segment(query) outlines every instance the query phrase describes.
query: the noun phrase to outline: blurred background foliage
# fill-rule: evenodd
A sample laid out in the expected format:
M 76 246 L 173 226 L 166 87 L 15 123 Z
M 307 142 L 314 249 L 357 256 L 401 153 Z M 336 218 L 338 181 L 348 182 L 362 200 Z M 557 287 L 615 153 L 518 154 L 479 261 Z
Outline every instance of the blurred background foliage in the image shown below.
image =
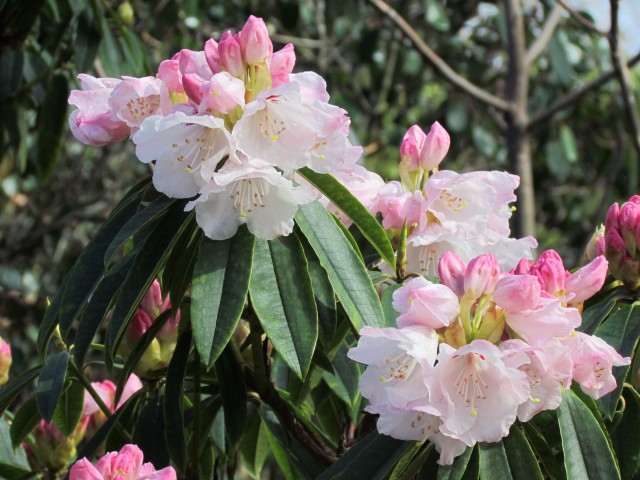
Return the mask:
M 84 72 L 97 76 L 154 75 L 159 62 L 183 48 L 201 50 L 207 37 L 219 38 L 225 29 L 238 30 L 250 14 L 265 18 L 277 49 L 293 42 L 298 59 L 295 71 L 315 70 L 327 80 L 333 103 L 347 109 L 352 119 L 352 142 L 365 148 L 364 164 L 389 180 L 397 178 L 398 146 L 407 128 L 416 123 L 426 130 L 437 119 L 450 132 L 453 144 L 442 168 L 464 171 L 482 169 L 508 170 L 503 113 L 479 102 L 441 77 L 389 18 L 364 0 L 158 0 L 0 0 L 0 335 L 13 339 L 15 364 L 23 368 L 47 302 L 85 244 L 129 186 L 146 174 L 146 167 L 136 160 L 129 141 L 99 149 L 82 145 L 71 137 L 67 124 L 69 90 L 80 87 L 75 75 Z M 571 266 L 580 263 L 582 249 L 611 202 L 623 199 L 638 191 L 638 161 L 617 82 L 610 81 L 530 130 L 535 191 L 537 236 L 542 248 L 557 248 Z M 389 2 L 444 61 L 464 77 L 498 97 L 505 97 L 508 56 L 503 2 L 470 0 L 404 0 Z M 530 66 L 529 114 L 534 114 L 612 69 L 607 37 L 565 12 L 541 54 Z M 539 37 L 555 1 L 522 0 L 527 46 Z M 631 69 L 636 85 L 639 73 Z M 593 20 L 586 11 L 582 19 Z

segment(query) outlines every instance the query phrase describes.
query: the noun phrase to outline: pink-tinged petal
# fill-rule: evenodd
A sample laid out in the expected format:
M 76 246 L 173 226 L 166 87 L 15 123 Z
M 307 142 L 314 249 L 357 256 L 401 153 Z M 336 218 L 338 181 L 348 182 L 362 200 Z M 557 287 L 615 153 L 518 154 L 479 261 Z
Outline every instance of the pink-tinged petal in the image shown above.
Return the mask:
M 242 57 L 247 65 L 255 65 L 266 61 L 273 51 L 273 46 L 269 37 L 269 33 L 263 19 L 251 15 L 239 33 L 239 42 L 241 49 Z
M 110 410 L 113 411 L 116 388 L 115 384 L 109 380 L 106 380 L 102 382 L 92 382 L 92 386 L 101 399 Z M 85 390 L 83 411 L 82 416 L 86 416 L 94 414 L 96 412 L 100 411 L 100 408 L 90 394 Z
M 312 105 L 318 102 L 328 102 L 330 97 L 327 91 L 327 86 L 326 81 L 317 73 L 310 71 L 292 74 L 289 77 L 292 83 L 295 83 L 299 88 L 301 102 L 306 105 Z M 331 106 L 339 112 L 338 114 L 341 118 L 345 117 L 345 111 L 338 107 Z
M 82 458 L 73 465 L 70 470 L 69 475 L 69 480 L 105 480 L 105 479 L 96 468 L 92 465 L 90 461 L 85 458 Z
M 288 74 L 292 72 L 295 64 L 296 58 L 293 44 L 289 43 L 284 46 L 281 50 L 273 53 L 270 60 L 269 68 L 273 76 L 273 72 L 281 72 L 284 74 Z
M 201 91 L 201 87 L 205 81 L 201 77 L 195 74 L 185 74 L 182 78 L 182 84 L 185 92 L 189 99 L 195 104 L 200 104 L 203 98 L 203 95 Z
M 568 274 L 564 267 L 561 257 L 553 250 L 547 250 L 541 254 L 536 262 L 532 265 L 529 273 L 538 277 L 541 285 L 542 289 L 553 295 L 564 297 L 565 287 L 565 281 Z
M 162 313 L 171 307 L 169 297 L 168 295 L 164 301 L 162 297 L 161 287 L 159 281 L 155 278 L 142 300 L 140 306 L 149 316 L 155 319 Z
M 508 275 L 499 280 L 494 293 L 493 297 L 496 303 L 505 310 L 514 312 L 534 309 L 538 304 L 541 293 L 541 287 L 537 277 L 530 275 Z
M 397 317 L 397 325 L 401 328 L 416 325 L 426 326 L 435 329 L 447 326 L 456 318 L 460 311 L 458 298 L 454 292 L 446 286 L 434 284 L 423 277 L 417 277 L 410 280 L 393 293 L 393 308 L 402 314 Z
M 405 134 L 401 143 L 400 150 L 401 160 L 407 163 L 409 171 L 417 170 L 420 165 L 420 153 L 424 145 L 425 140 L 427 136 L 421 128 L 417 125 L 413 125 Z
M 598 292 L 603 285 L 608 271 L 608 262 L 603 256 L 599 256 L 588 264 L 575 272 L 566 278 L 565 287 L 567 293 L 573 293 L 574 295 L 571 300 L 572 303 L 583 302 Z
M 513 271 L 512 273 L 516 275 L 528 275 L 530 271 L 532 263 L 526 258 L 522 258 L 518 263 L 516 267 Z
M 620 209 L 618 203 L 613 203 L 610 207 L 606 215 L 605 220 L 605 232 L 613 230 L 619 230 L 620 226 L 619 223 Z
M 245 92 L 245 87 L 243 81 L 230 75 L 228 72 L 220 72 L 212 77 L 209 81 L 205 82 L 200 85 L 200 111 L 204 113 L 205 111 L 210 110 L 224 114 L 231 113 L 237 106 L 244 106 Z
M 113 90 L 109 98 L 109 105 L 112 112 L 112 117 L 114 121 L 118 120 L 126 123 L 129 127 L 136 128 L 147 118 L 157 114 L 166 115 L 170 113 L 171 103 L 168 90 L 164 83 L 159 78 L 153 77 L 136 78 L 124 76 L 122 81 Z
M 212 37 L 205 42 L 204 49 L 205 59 L 211 70 L 214 74 L 219 72 L 221 68 L 220 63 L 218 47 L 218 44 Z
M 450 138 L 447 132 L 438 122 L 434 122 L 424 141 L 424 145 L 420 153 L 420 166 L 426 170 L 431 170 L 437 167 L 446 155 L 449 149 L 450 143 Z
M 167 467 L 163 469 L 158 471 L 148 473 L 144 475 L 140 476 L 138 480 L 177 480 L 177 475 L 175 471 L 172 467 Z
M 232 76 L 240 78 L 244 75 L 244 65 L 241 48 L 237 38 L 227 31 L 222 36 L 218 45 L 218 53 L 220 65 L 222 69 L 230 73 Z
M 8 380 L 9 375 L 9 371 L 12 363 L 12 355 L 10 346 L 5 340 L 0 337 L 0 386 L 6 384 Z
M 465 291 L 464 284 L 464 278 L 466 267 L 465 262 L 452 252 L 445 252 L 440 259 L 438 266 L 438 275 L 441 282 L 443 284 L 450 288 L 459 298 L 463 296 Z
M 119 402 L 117 408 L 120 408 L 129 398 L 143 387 L 142 383 L 139 377 L 135 374 L 131 374 L 125 385 Z
M 145 311 L 140 308 L 138 308 L 135 313 L 134 318 L 130 325 L 130 329 L 132 334 L 133 341 L 138 342 L 143 335 L 153 323 L 152 319 Z
M 466 267 L 464 275 L 464 292 L 471 290 L 475 295 L 478 298 L 485 293 L 490 293 L 494 291 L 500 277 L 500 267 L 495 256 L 488 254 L 484 254 L 472 259 Z
M 541 297 L 535 308 L 527 310 L 505 311 L 505 320 L 508 326 L 512 330 L 520 337 L 532 346 L 538 346 L 546 343 L 556 337 L 565 337 L 581 324 L 581 316 L 577 309 L 563 306 L 560 299 Z
M 170 92 L 180 93 L 184 93 L 184 88 L 182 84 L 182 75 L 179 69 L 179 62 L 177 58 L 175 59 L 165 60 L 161 62 L 158 68 L 157 76 L 166 86 Z

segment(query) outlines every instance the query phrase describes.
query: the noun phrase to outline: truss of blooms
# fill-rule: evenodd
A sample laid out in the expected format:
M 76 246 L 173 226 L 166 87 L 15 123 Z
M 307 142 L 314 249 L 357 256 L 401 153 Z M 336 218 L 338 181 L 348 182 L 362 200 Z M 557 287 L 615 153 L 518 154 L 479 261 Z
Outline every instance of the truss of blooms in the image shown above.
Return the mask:
M 295 171 L 305 166 L 321 173 L 331 172 L 343 177 L 352 174 L 365 178 L 378 177 L 356 164 L 363 148 L 352 146 L 348 138 L 350 120 L 343 109 L 330 104 L 325 81 L 314 72 L 292 73 L 296 56 L 291 43 L 275 53 L 264 21 L 252 15 L 239 33 L 225 32 L 219 41 L 208 39 L 202 51 L 182 50 L 161 63 L 155 77 L 96 78 L 80 73 L 82 90 L 73 90 L 68 102 L 78 107 L 70 116 L 69 123 L 74 136 L 83 143 L 101 146 L 129 137 L 135 144 L 137 158 L 153 166 L 153 183 L 157 190 L 172 198 L 190 198 L 187 210 L 195 209 L 197 222 L 209 238 L 220 240 L 232 237 L 241 224 L 247 224 L 249 230 L 259 238 L 269 239 L 291 233 L 298 206 L 320 197 L 316 190 L 295 181 Z
M 396 328 L 362 328 L 358 346 L 349 351 L 349 357 L 367 365 L 360 384 L 362 393 L 370 402 L 367 411 L 379 414 L 378 430 L 399 439 L 418 441 L 432 440 L 440 454 L 439 464 L 451 464 L 455 457 L 477 442 L 495 442 L 506 436 L 516 419 L 525 422 L 541 411 L 557 409 L 562 400 L 562 392 L 575 380 L 585 393 L 596 399 L 615 389 L 616 381 L 612 373 L 612 366 L 628 365 L 631 359 L 622 357 L 602 339 L 575 331 L 581 322 L 582 304 L 602 287 L 607 273 L 607 262 L 602 255 L 572 274 L 566 271 L 560 257 L 553 251 L 545 251 L 533 265 L 525 258 L 511 272 L 502 272 L 497 257 L 484 253 L 467 263 L 450 251 L 441 256 L 438 266 L 439 285 L 421 276 L 410 279 L 393 293 L 393 307 L 399 314 Z

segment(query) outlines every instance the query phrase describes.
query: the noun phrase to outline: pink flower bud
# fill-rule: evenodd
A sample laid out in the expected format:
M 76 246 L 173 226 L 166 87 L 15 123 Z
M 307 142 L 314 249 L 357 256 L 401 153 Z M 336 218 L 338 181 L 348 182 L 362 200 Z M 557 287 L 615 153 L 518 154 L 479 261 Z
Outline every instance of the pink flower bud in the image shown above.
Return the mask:
M 180 93 L 184 93 L 184 89 L 182 83 L 182 75 L 179 68 L 179 52 L 171 59 L 162 61 L 158 68 L 157 76 L 166 86 L 170 92 Z
M 200 104 L 202 100 L 203 96 L 201 91 L 201 87 L 203 83 L 202 78 L 195 74 L 185 74 L 182 79 L 183 87 L 186 94 L 192 102 L 196 104 Z
M 239 34 L 239 41 L 242 53 L 242 57 L 247 65 L 255 65 L 264 62 L 273 53 L 273 48 L 265 22 L 260 18 L 251 15 Z
M 269 68 L 273 75 L 276 72 L 283 72 L 287 74 L 292 72 L 295 64 L 296 58 L 293 44 L 290 43 L 285 45 L 282 49 L 276 52 L 271 56 Z
M 500 277 L 500 268 L 497 260 L 495 256 L 488 254 L 483 254 L 471 260 L 467 266 L 464 275 L 464 291 L 472 290 L 478 299 L 484 292 L 493 292 Z
M 567 277 L 565 285 L 566 292 L 575 294 L 570 300 L 572 304 L 585 301 L 599 291 L 603 285 L 608 271 L 608 262 L 603 256 L 599 256 L 588 264 Z
M 437 167 L 446 155 L 449 149 L 450 143 L 450 138 L 447 132 L 438 122 L 434 122 L 429 133 L 426 137 L 423 148 L 420 153 L 420 166 L 426 170 L 431 170 Z
M 513 271 L 512 273 L 516 275 L 525 275 L 529 274 L 531 267 L 531 262 L 526 258 L 522 258 L 518 263 L 516 267 Z
M 613 203 L 609 209 L 606 215 L 605 222 L 605 231 L 609 230 L 609 231 L 614 229 L 618 230 L 620 228 L 619 223 L 620 210 L 618 203 Z
M 419 325 L 425 326 L 435 329 L 448 326 L 458 314 L 460 310 L 458 298 L 447 286 L 434 284 L 422 277 L 417 277 L 410 280 L 393 293 L 393 308 L 401 313 L 397 319 L 397 324 L 401 328 Z
M 554 296 L 557 292 L 560 296 L 564 296 L 565 284 L 565 279 L 568 274 L 564 267 L 561 257 L 553 250 L 547 250 L 541 254 L 537 261 L 531 266 L 530 273 L 537 276 L 543 289 Z
M 214 74 L 219 72 L 221 70 L 220 63 L 219 54 L 218 47 L 219 49 L 218 42 L 211 38 L 205 42 L 204 48 L 205 58 L 211 70 Z
M 466 266 L 463 260 L 456 256 L 453 252 L 447 251 L 441 256 L 438 266 L 438 275 L 442 284 L 446 285 L 448 287 L 460 298 L 464 295 L 464 277 Z
M 494 293 L 493 297 L 497 305 L 508 311 L 521 311 L 533 309 L 538 303 L 541 293 L 541 287 L 537 277 L 530 275 L 508 275 L 499 280 Z
M 245 87 L 243 81 L 230 75 L 228 72 L 220 72 L 212 77 L 210 81 L 204 82 L 200 87 L 200 94 L 202 98 L 200 105 L 200 111 L 212 110 L 225 114 L 229 113 L 239 106 L 243 106 L 245 97 Z
M 12 363 L 12 355 L 10 346 L 5 340 L 0 337 L 0 386 L 6 384 L 8 380 L 10 367 Z
M 619 220 L 620 232 L 626 246 L 628 252 L 631 257 L 636 258 L 637 243 L 636 240 L 636 231 L 640 223 L 640 204 L 631 201 L 624 203 L 619 212 Z
M 169 295 L 163 301 L 161 287 L 159 282 L 156 278 L 152 283 L 141 302 L 141 308 L 154 320 L 162 313 L 171 307 Z
M 152 324 L 154 320 L 143 309 L 139 308 L 136 312 L 133 320 L 131 323 L 130 328 L 132 335 L 133 342 L 137 342 Z
M 586 247 L 585 248 L 584 255 L 587 261 L 591 261 L 595 259 L 598 255 L 604 255 L 605 242 L 604 237 L 604 225 L 601 224 L 595 231 Z
M 409 171 L 416 171 L 420 166 L 420 155 L 426 140 L 427 136 L 418 125 L 412 125 L 406 133 L 400 146 L 400 152 L 402 161 L 406 163 Z
M 241 48 L 237 38 L 227 31 L 222 36 L 218 45 L 218 51 L 220 64 L 223 69 L 235 77 L 242 78 L 244 74 L 244 61 L 243 63 Z

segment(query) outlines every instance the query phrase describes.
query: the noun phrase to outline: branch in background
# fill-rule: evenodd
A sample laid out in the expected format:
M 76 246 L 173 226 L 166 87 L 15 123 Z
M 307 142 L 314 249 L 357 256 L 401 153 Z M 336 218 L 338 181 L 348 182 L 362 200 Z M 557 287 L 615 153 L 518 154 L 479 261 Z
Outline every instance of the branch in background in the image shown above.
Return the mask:
M 558 5 L 562 6 L 571 16 L 583 26 L 589 30 L 601 36 L 606 36 L 607 32 L 602 31 L 595 26 L 592 22 L 585 17 L 579 12 L 573 9 L 566 4 L 564 0 L 556 0 Z
M 538 37 L 530 47 L 526 53 L 526 64 L 529 66 L 536 60 L 546 47 L 551 39 L 553 34 L 563 15 L 563 7 L 559 4 L 555 4 L 548 16 L 546 21 Z
M 417 49 L 436 69 L 441 74 L 453 84 L 473 97 L 480 101 L 503 111 L 508 110 L 509 106 L 508 102 L 480 88 L 466 79 L 456 72 L 439 56 L 432 50 L 402 16 L 395 10 L 382 0 L 369 0 L 370 3 L 394 22 L 397 27 L 411 40 Z
M 550 119 L 556 113 L 576 103 L 593 90 L 598 89 L 616 76 L 615 69 L 603 75 L 597 79 L 587 84 L 580 89 L 566 95 L 542 111 L 532 116 L 528 125 L 529 130 Z M 626 62 L 626 67 L 631 68 L 640 61 L 640 52 Z
M 640 119 L 638 116 L 637 106 L 634 94 L 632 90 L 631 85 L 629 70 L 623 59 L 623 54 L 620 48 L 619 41 L 618 15 L 619 11 L 619 0 L 610 0 L 611 25 L 608 38 L 610 47 L 613 67 L 620 86 L 625 110 L 631 131 L 632 142 L 636 151 L 637 159 L 640 160 Z

